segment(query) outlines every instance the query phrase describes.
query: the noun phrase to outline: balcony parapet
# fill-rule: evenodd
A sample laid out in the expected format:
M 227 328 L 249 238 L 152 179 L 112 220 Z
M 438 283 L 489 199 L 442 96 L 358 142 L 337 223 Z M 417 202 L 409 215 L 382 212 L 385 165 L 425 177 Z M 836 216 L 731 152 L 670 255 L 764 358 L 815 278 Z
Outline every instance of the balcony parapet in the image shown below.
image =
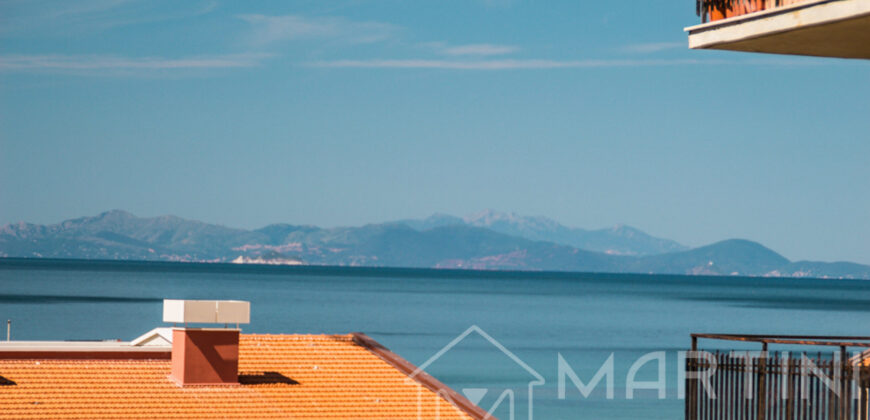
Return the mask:
M 713 21 L 686 28 L 689 35 L 689 47 L 693 49 L 708 49 L 779 54 L 860 59 L 870 59 L 870 0 L 699 0 L 698 12 Z
M 781 7 L 785 7 L 796 4 L 809 2 L 814 0 L 696 0 L 696 13 L 701 17 L 703 22 L 715 21 Z

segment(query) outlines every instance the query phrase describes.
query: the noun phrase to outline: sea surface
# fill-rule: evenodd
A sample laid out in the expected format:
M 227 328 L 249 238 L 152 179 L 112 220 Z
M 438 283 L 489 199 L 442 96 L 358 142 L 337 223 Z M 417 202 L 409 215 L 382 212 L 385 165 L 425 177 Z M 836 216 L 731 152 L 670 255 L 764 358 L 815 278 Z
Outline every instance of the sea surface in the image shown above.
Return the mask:
M 13 340 L 53 340 L 130 339 L 161 325 L 162 299 L 239 299 L 252 301 L 252 322 L 242 332 L 269 333 L 341 334 L 362 331 L 416 365 L 427 363 L 427 371 L 455 389 L 482 397 L 479 404 L 489 410 L 501 395 L 513 394 L 517 419 L 528 418 L 529 401 L 533 402 L 534 419 L 682 419 L 683 402 L 678 396 L 678 352 L 689 348 L 691 332 L 830 335 L 870 335 L 870 281 L 565 273 L 534 273 L 362 268 L 238 266 L 240 265 L 0 259 L 0 320 L 11 319 Z M 664 351 L 665 397 L 653 389 L 636 391 L 631 399 L 626 398 L 626 377 L 632 365 L 645 354 Z M 612 354 L 614 370 L 613 397 L 608 399 L 605 380 L 586 397 L 573 382 L 570 373 L 587 384 Z M 659 377 L 659 361 L 655 358 L 637 370 L 637 381 L 651 381 Z M 507 399 L 493 411 L 499 418 L 509 419 Z M 426 362 L 451 343 L 456 344 L 438 358 Z M 704 348 L 718 347 L 720 343 L 701 341 Z M 531 386 L 536 372 L 545 382 Z M 564 380 L 565 395 L 559 393 L 560 375 Z M 752 348 L 728 343 L 724 348 Z M 465 339 L 455 340 L 469 330 Z

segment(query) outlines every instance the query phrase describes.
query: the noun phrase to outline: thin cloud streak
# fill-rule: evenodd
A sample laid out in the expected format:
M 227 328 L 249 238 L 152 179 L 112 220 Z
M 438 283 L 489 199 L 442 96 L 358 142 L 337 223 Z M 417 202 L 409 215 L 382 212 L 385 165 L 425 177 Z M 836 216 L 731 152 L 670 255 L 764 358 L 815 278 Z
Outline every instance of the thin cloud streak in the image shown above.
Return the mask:
M 259 65 L 263 60 L 272 56 L 271 54 L 259 54 L 235 54 L 215 56 L 201 56 L 181 58 L 147 57 L 139 57 L 135 58 L 99 55 L 6 55 L 0 56 L 0 71 L 22 71 L 33 70 L 56 71 L 93 71 L 116 70 L 165 70 L 230 68 L 253 67 Z
M 441 51 L 445 54 L 453 56 L 474 55 L 483 56 L 502 55 L 511 54 L 520 51 L 518 47 L 506 45 L 482 44 L 471 44 L 467 45 L 462 45 L 446 47 Z
M 448 45 L 446 42 L 433 42 L 421 43 L 420 46 L 431 50 L 438 54 L 443 55 L 460 57 L 463 56 L 477 56 L 481 57 L 503 55 L 513 54 L 521 50 L 519 46 L 482 43 L 476 44 Z
M 448 60 L 404 59 L 387 59 L 385 60 L 343 60 L 311 62 L 307 64 L 314 67 L 331 68 L 361 68 L 384 69 L 439 69 L 462 70 L 503 70 L 526 69 L 560 69 L 583 68 L 623 67 L 643 67 L 711 64 L 724 64 L 728 61 L 718 60 L 678 59 L 668 60 L 566 60 L 522 59 L 460 61 Z
M 48 34 L 54 36 L 68 36 L 69 34 L 96 33 L 117 27 L 184 19 L 208 14 L 218 6 L 215 1 L 193 1 L 183 2 L 183 6 L 180 10 L 169 13 L 154 8 L 153 2 L 144 2 L 140 0 L 85 0 L 76 2 L 51 0 L 33 0 L 28 2 L 31 7 L 26 10 L 0 15 L 0 34 L 25 35 L 35 33 Z
M 622 50 L 626 52 L 633 53 L 647 54 L 659 52 L 667 50 L 682 48 L 683 49 L 688 49 L 688 46 L 686 42 L 658 42 L 656 43 L 648 43 L 628 45 L 623 47 Z
M 379 42 L 393 37 L 400 28 L 392 24 L 377 22 L 359 22 L 340 17 L 309 17 L 298 15 L 273 16 L 254 14 L 239 15 L 238 17 L 251 25 L 253 29 L 251 37 L 251 42 L 258 45 L 269 44 L 281 41 L 307 39 L 330 39 L 359 44 Z

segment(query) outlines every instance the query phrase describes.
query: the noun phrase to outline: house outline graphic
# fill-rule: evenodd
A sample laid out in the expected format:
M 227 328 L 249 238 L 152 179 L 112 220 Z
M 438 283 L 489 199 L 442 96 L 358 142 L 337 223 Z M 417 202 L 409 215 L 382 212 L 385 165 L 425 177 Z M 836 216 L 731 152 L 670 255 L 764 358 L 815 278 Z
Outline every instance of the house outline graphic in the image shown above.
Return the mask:
M 533 390 L 535 386 L 544 385 L 546 382 L 543 376 L 477 325 L 473 325 L 455 338 L 423 363 L 418 366 L 408 377 L 412 379 L 421 373 L 425 373 L 425 369 L 438 360 L 464 340 L 471 334 L 475 333 L 484 339 L 535 378 L 528 385 L 528 420 L 533 420 Z M 508 389 L 501 394 L 493 406 L 487 413 L 487 419 L 493 412 L 506 398 L 509 402 L 510 416 L 510 420 L 514 420 L 514 394 L 513 390 Z M 486 389 L 472 389 L 470 390 L 463 390 L 463 394 L 471 400 L 477 400 L 472 402 L 476 405 L 486 392 Z

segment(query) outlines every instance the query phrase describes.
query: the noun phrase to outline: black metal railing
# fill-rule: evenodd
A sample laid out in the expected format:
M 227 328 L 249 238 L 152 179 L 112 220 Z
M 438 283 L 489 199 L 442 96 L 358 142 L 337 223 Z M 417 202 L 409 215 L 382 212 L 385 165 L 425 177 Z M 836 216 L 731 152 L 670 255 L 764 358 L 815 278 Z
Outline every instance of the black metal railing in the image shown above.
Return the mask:
M 690 420 L 728 419 L 765 420 L 784 419 L 834 419 L 839 420 L 868 419 L 868 389 L 870 385 L 870 357 L 863 352 L 856 352 L 850 357 L 848 348 L 870 349 L 870 337 L 790 336 L 733 335 L 713 334 L 692 334 L 692 350 L 686 357 L 686 380 L 685 419 Z M 726 340 L 761 343 L 761 350 L 747 351 L 699 350 L 698 339 Z M 771 344 L 794 346 L 837 347 L 833 352 L 779 351 L 771 353 L 768 348 Z

